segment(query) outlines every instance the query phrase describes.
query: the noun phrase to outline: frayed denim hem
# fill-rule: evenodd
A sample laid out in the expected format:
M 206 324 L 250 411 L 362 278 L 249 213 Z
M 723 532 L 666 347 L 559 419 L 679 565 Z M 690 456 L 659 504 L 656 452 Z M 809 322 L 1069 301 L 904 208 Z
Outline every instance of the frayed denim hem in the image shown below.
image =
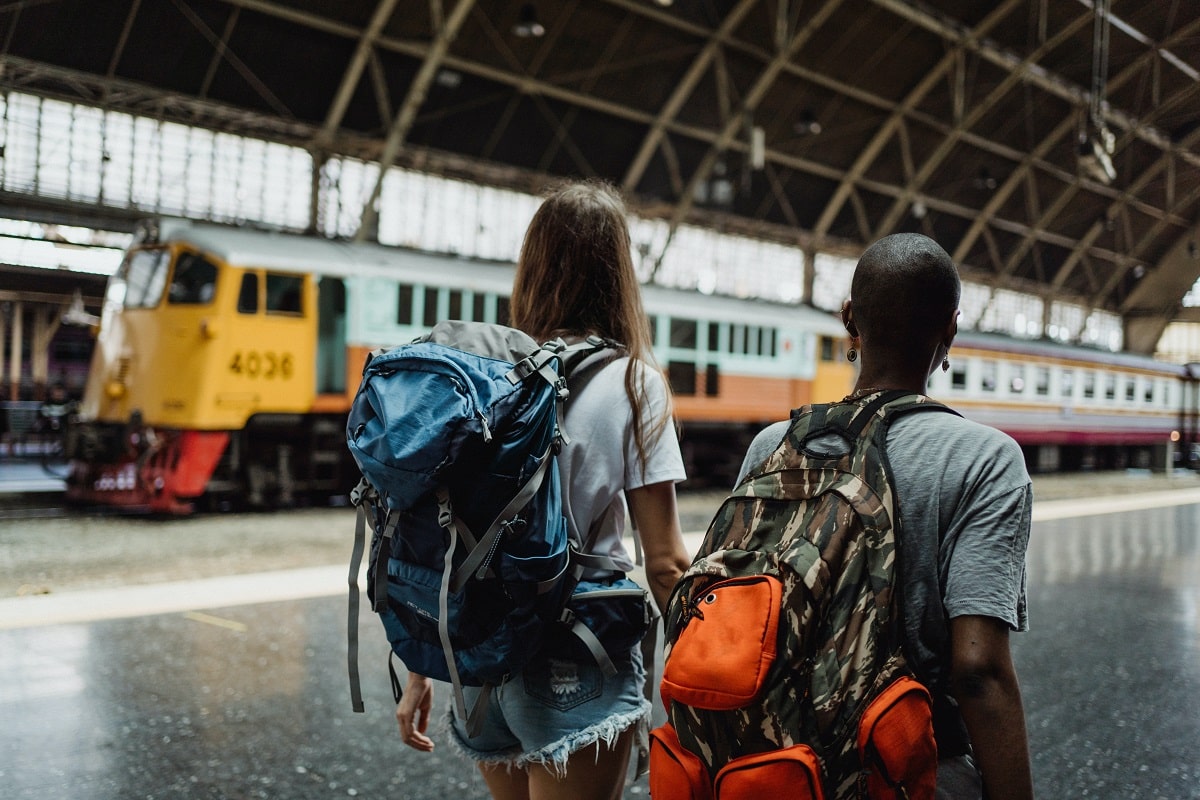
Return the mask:
M 463 742 L 451 725 L 449 739 L 454 749 L 461 755 L 481 763 L 493 766 L 504 766 L 509 770 L 541 766 L 551 771 L 560 779 L 565 777 L 568 759 L 575 753 L 603 741 L 606 746 L 611 746 L 621 734 L 634 725 L 640 725 L 648 729 L 652 707 L 649 701 L 643 700 L 638 710 L 613 715 L 582 730 L 572 733 L 530 753 L 513 750 L 502 752 L 483 752 L 475 750 Z

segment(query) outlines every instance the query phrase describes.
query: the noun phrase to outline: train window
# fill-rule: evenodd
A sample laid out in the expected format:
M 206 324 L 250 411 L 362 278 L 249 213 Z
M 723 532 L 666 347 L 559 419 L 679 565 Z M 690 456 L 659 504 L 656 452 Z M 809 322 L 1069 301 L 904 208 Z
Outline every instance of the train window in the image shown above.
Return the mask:
M 707 332 L 708 352 L 713 353 L 718 352 L 720 348 L 719 343 L 720 335 L 720 323 L 714 322 L 707 323 Z
M 472 321 L 483 322 L 486 318 L 486 296 L 480 292 L 476 292 L 473 297 L 472 304 Z
M 1038 396 L 1048 396 L 1050 388 L 1050 370 L 1046 367 L 1038 367 L 1036 370 L 1036 382 L 1035 391 Z
M 126 284 L 125 303 L 126 308 L 148 308 L 156 306 L 160 299 L 166 280 L 168 251 L 162 249 L 135 251 L 126 262 L 121 272 Z
M 510 299 L 506 296 L 498 296 L 496 303 L 496 323 L 503 325 L 509 325 L 511 320 L 510 309 Z
M 449 295 L 449 308 L 447 318 L 451 320 L 461 320 L 463 307 L 463 294 L 461 290 L 450 290 Z
M 1125 390 L 1124 397 L 1126 402 L 1134 402 L 1136 399 L 1136 380 L 1133 378 L 1127 378 L 1125 385 Z
M 433 327 L 439 320 L 438 303 L 439 289 L 432 287 L 425 287 L 424 292 L 423 323 L 425 327 Z
M 744 352 L 746 333 L 746 325 L 730 325 L 730 332 L 727 350 L 731 353 L 739 353 Z
M 265 308 L 267 313 L 288 314 L 302 315 L 302 300 L 303 276 L 266 273 L 266 293 Z
M 1093 371 L 1084 372 L 1083 389 L 1083 397 L 1086 399 L 1091 399 L 1095 397 L 1096 389 L 1096 375 Z
M 741 352 L 746 355 L 757 355 L 757 350 L 759 335 L 757 326 L 747 326 L 744 332 Z
M 1065 368 L 1060 374 L 1060 397 L 1065 400 L 1069 400 L 1073 398 L 1075 384 L 1073 371 Z
M 982 361 L 981 380 L 981 390 L 988 392 L 994 392 L 997 387 L 997 380 L 998 366 L 996 362 L 990 361 Z
M 719 395 L 719 370 L 717 364 L 710 364 L 706 366 L 705 377 L 705 395 L 711 397 L 715 397 Z
M 412 325 L 414 317 L 413 313 L 414 287 L 410 284 L 400 284 L 398 287 L 398 297 L 397 320 L 397 325 Z
M 218 271 L 216 265 L 206 259 L 201 255 L 183 251 L 177 258 L 172 279 L 167 295 L 169 304 L 182 305 L 197 305 L 211 303 L 214 298 Z
M 760 347 L 759 353 L 764 356 L 775 357 L 777 353 L 776 342 L 777 344 L 777 331 L 773 328 L 761 328 Z
M 698 337 L 698 324 L 696 320 L 679 318 L 672 318 L 670 322 L 670 346 L 674 348 L 696 350 Z
M 1150 404 L 1154 402 L 1154 381 L 1151 379 L 1147 379 L 1144 384 L 1143 391 L 1144 392 L 1143 397 L 1145 403 Z
M 690 362 L 669 361 L 668 366 L 668 377 L 671 390 L 676 395 L 687 395 L 694 396 L 696 392 L 696 365 Z
M 1025 377 L 1025 366 L 1020 364 L 1010 365 L 1010 374 L 1009 379 L 1010 391 L 1015 394 L 1022 394 L 1026 388 Z
M 823 335 L 820 339 L 820 360 L 827 363 L 835 360 L 834 338 Z
M 965 390 L 967 383 L 967 373 L 966 366 L 957 362 L 952 366 L 951 375 L 951 388 L 957 390 Z
M 657 315 L 648 315 L 648 324 L 650 341 L 652 346 L 657 346 Z
M 237 309 L 239 313 L 256 314 L 259 306 L 259 277 L 257 273 L 249 272 L 243 274 L 238 298 Z
M 1115 375 L 1111 374 L 1107 374 L 1105 377 L 1105 399 L 1111 401 L 1115 400 L 1117 388 L 1117 379 Z

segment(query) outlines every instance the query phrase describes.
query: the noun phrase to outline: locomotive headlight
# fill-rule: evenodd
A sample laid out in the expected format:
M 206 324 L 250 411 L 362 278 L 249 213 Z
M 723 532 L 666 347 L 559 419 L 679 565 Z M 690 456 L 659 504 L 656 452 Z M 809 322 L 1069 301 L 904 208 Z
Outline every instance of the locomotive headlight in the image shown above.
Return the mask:
M 125 396 L 127 390 L 125 385 L 121 382 L 117 380 L 109 380 L 105 386 L 105 393 L 108 398 L 112 400 L 117 400 Z
M 200 325 L 201 335 L 206 339 L 211 339 L 216 338 L 219 328 L 215 320 L 206 318 L 201 321 Z

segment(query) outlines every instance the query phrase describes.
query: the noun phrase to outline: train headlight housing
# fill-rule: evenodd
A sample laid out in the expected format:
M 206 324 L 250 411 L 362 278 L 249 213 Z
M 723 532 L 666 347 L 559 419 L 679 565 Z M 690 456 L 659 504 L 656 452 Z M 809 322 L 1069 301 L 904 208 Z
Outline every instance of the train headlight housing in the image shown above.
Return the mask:
M 125 396 L 127 389 L 123 383 L 117 380 L 109 380 L 105 386 L 105 395 L 111 400 L 118 400 Z

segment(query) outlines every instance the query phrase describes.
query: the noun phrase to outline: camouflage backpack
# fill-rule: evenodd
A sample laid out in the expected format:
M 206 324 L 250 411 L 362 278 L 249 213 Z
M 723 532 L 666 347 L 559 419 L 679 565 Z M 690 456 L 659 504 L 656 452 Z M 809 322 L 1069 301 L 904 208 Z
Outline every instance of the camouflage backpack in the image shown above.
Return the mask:
M 799 408 L 782 443 L 765 462 L 751 471 L 718 510 L 697 556 L 676 587 L 666 614 L 667 659 L 661 689 L 669 722 L 651 734 L 651 792 L 656 800 L 789 796 L 801 798 L 932 798 L 937 765 L 929 692 L 913 676 L 903 653 L 897 577 L 897 506 L 884 447 L 888 424 L 905 413 L 949 409 L 923 396 L 887 390 L 854 401 Z

